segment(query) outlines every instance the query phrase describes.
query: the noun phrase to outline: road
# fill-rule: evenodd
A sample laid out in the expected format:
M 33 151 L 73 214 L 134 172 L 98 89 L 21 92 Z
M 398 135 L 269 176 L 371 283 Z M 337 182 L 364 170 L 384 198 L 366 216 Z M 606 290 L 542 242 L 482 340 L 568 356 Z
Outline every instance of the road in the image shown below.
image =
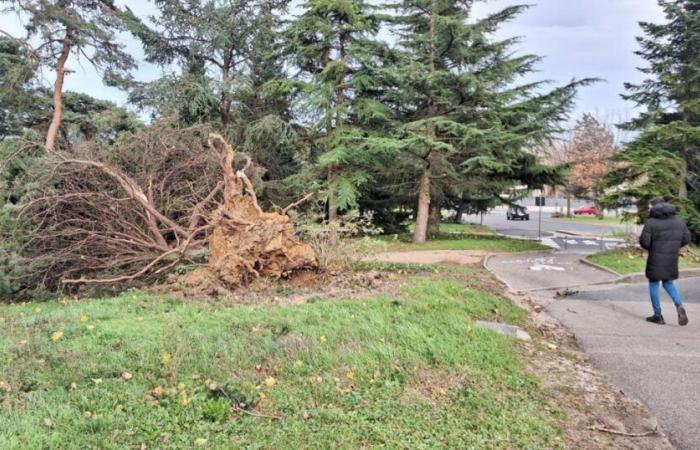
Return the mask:
M 615 275 L 580 263 L 581 254 L 593 252 L 594 243 L 600 246 L 616 245 L 613 241 L 609 242 L 592 237 L 574 238 L 556 233 L 555 226 L 550 222 L 543 221 L 551 235 L 548 239 L 558 244 L 560 248 L 549 252 L 521 255 L 499 255 L 488 260 L 487 267 L 515 291 L 527 291 L 547 304 L 547 311 L 573 332 L 582 348 L 617 386 L 646 403 L 662 425 L 672 443 L 681 450 L 700 449 L 700 278 L 690 278 L 677 281 L 685 300 L 690 322 L 686 327 L 678 326 L 674 307 L 667 296 L 662 301 L 668 325 L 662 326 L 648 323 L 643 319 L 651 313 L 646 283 L 620 285 L 613 283 Z M 511 225 L 508 221 L 503 228 L 511 234 L 518 234 L 524 225 L 519 222 Z M 556 292 L 567 291 L 575 295 L 557 298 Z M 498 227 L 498 217 L 494 217 L 485 224 Z M 589 226 L 576 225 L 578 230 L 590 230 Z
M 685 327 L 678 326 L 674 306 L 668 297 L 662 300 L 667 325 L 661 326 L 645 322 L 644 318 L 651 314 L 646 284 L 613 287 L 583 292 L 550 305 L 547 310 L 566 327 L 574 332 L 582 348 L 600 368 L 609 374 L 611 380 L 624 391 L 632 394 L 647 404 L 665 430 L 671 442 L 679 449 L 698 449 L 700 444 L 700 279 L 679 280 L 680 290 L 684 296 L 690 323 Z
M 633 232 L 637 230 L 637 226 L 622 224 L 617 225 L 603 224 L 593 224 L 569 222 L 552 218 L 552 212 L 542 212 L 542 218 L 541 227 L 545 237 L 551 236 L 556 233 L 562 231 L 583 235 L 597 236 L 610 235 L 615 231 L 628 231 Z M 506 217 L 506 213 L 504 209 L 497 209 L 483 216 L 483 224 L 494 228 L 501 233 L 515 236 L 519 236 L 531 238 L 537 237 L 538 223 L 538 213 L 536 208 L 531 208 L 530 212 L 531 216 L 529 221 L 508 221 Z M 464 215 L 464 221 L 474 223 L 480 223 L 480 216 L 474 215 Z

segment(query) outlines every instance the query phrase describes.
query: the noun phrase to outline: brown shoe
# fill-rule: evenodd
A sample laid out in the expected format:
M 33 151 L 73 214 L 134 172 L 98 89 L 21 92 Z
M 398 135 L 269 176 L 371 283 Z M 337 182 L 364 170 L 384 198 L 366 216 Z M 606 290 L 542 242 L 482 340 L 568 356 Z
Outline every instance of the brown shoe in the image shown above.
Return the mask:
M 659 315 L 654 315 L 649 317 L 648 318 L 647 316 L 646 321 L 657 324 L 662 325 L 666 324 L 665 323 L 663 316 Z
M 688 324 L 688 318 L 685 310 L 683 306 L 679 306 L 677 307 L 678 317 L 678 322 L 680 326 L 684 326 Z

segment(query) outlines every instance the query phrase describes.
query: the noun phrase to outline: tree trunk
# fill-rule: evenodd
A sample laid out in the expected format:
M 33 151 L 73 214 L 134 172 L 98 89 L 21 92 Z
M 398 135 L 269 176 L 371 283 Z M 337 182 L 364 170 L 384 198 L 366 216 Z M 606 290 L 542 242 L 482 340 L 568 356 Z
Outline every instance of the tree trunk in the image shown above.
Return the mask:
M 440 230 L 440 222 L 441 218 L 440 203 L 436 199 L 432 199 L 430 203 L 429 211 L 428 234 L 434 233 L 438 233 Z
M 418 207 L 413 238 L 413 243 L 420 244 L 426 242 L 429 224 L 429 220 L 431 199 L 431 183 L 430 179 L 431 173 L 430 157 L 431 149 L 429 149 L 425 156 L 424 165 L 420 180 L 418 200 Z M 432 74 L 435 70 L 435 58 L 436 54 L 435 37 L 435 1 L 431 5 L 431 12 L 429 36 L 429 72 Z M 435 107 L 432 98 L 428 98 L 427 114 L 426 137 L 431 140 L 435 138 L 435 125 L 429 120 L 435 115 Z
M 688 198 L 687 182 L 688 174 L 688 166 L 687 159 L 683 156 L 680 175 L 679 188 L 679 198 L 684 199 Z
M 418 199 L 418 211 L 417 209 L 415 228 L 413 238 L 413 242 L 417 244 L 425 243 L 427 236 L 430 202 L 430 167 L 428 163 L 424 166 L 421 176 Z
M 566 215 L 567 217 L 571 217 L 571 195 L 567 193 L 566 200 L 566 206 L 567 210 Z
M 327 180 L 328 188 L 328 214 L 329 234 L 330 232 L 329 240 L 330 244 L 334 246 L 338 244 L 338 235 L 336 227 L 337 219 L 337 207 L 336 188 L 335 184 L 336 176 L 334 168 L 331 166 L 328 170 Z
M 457 206 L 456 211 L 454 222 L 456 224 L 461 224 L 462 217 L 464 213 L 464 209 L 460 201 L 460 204 Z
M 56 78 L 53 91 L 53 103 L 54 109 L 52 119 L 47 133 L 45 145 L 46 150 L 50 152 L 55 152 L 56 142 L 62 119 L 63 107 L 63 97 L 62 92 L 66 71 L 65 65 L 70 53 L 71 47 L 71 33 L 69 28 L 66 32 L 62 45 L 62 50 L 57 61 L 56 68 Z

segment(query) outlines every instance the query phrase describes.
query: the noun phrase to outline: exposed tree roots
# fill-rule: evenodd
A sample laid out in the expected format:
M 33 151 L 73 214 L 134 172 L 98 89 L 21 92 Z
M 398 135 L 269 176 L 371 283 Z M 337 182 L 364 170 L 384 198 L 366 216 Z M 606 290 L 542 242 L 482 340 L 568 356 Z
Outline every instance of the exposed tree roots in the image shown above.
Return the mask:
M 293 225 L 286 212 L 300 202 L 265 213 L 258 203 L 253 186 L 245 171 L 255 170 L 248 158 L 240 171 L 233 168 L 237 154 L 219 134 L 210 134 L 207 146 L 201 129 L 146 132 L 107 149 L 88 147 L 73 153 L 50 151 L 49 156 L 26 181 L 35 185 L 31 199 L 23 207 L 20 223 L 30 238 L 22 252 L 31 263 L 25 282 L 28 287 L 43 285 L 49 289 L 72 288 L 94 284 L 119 284 L 151 279 L 173 269 L 183 263 L 209 259 L 198 271 L 201 279 L 230 288 L 243 284 L 260 275 L 284 276 L 296 270 L 315 268 L 318 264 L 313 249 L 295 239 Z
M 220 135 L 212 134 L 209 140 L 209 147 L 216 150 L 218 141 L 222 153 L 224 176 L 224 201 L 212 214 L 209 222 L 213 230 L 209 239 L 210 256 L 209 267 L 226 286 L 236 286 L 261 274 L 279 277 L 300 269 L 308 269 L 317 267 L 316 255 L 310 246 L 299 242 L 294 235 L 293 225 L 286 213 L 287 207 L 280 212 L 264 212 L 259 205 L 252 184 L 243 171 L 251 164 L 249 159 L 244 170 L 233 171 L 234 150 Z

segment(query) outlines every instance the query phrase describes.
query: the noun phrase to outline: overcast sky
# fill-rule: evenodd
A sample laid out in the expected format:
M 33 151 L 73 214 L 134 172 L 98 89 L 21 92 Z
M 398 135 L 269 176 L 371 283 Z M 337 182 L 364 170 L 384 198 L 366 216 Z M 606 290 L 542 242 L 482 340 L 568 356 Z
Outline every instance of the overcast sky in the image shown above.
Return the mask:
M 577 101 L 576 114 L 594 112 L 612 121 L 630 116 L 633 112 L 633 105 L 622 100 L 623 83 L 639 81 L 642 77 L 635 68 L 644 64 L 633 52 L 638 48 L 634 37 L 640 34 L 638 21 L 663 22 L 664 17 L 655 0 L 533 0 L 531 8 L 499 31 L 499 37 L 522 36 L 518 51 L 536 54 L 546 57 L 539 67 L 538 78 L 551 80 L 560 84 L 568 82 L 573 78 L 598 77 L 607 80 L 581 90 Z M 77 71 L 66 78 L 66 89 L 87 93 L 95 97 L 112 100 L 121 105 L 126 104 L 126 95 L 117 89 L 105 87 L 88 65 L 80 66 L 76 60 L 68 65 Z M 143 55 L 137 42 L 124 35 L 124 42 L 140 63 L 140 67 L 135 75 L 138 80 L 150 80 L 159 76 L 159 70 L 141 60 Z M 487 2 L 479 2 L 475 7 L 475 15 L 480 16 L 516 3 L 512 0 L 492 0 Z M 121 0 L 116 3 L 127 4 L 136 14 L 147 15 L 154 11 L 153 6 L 143 0 Z M 3 16 L 0 28 L 17 36 L 21 35 L 22 25 L 16 16 Z M 50 84 L 52 76 L 46 73 L 46 83 Z

